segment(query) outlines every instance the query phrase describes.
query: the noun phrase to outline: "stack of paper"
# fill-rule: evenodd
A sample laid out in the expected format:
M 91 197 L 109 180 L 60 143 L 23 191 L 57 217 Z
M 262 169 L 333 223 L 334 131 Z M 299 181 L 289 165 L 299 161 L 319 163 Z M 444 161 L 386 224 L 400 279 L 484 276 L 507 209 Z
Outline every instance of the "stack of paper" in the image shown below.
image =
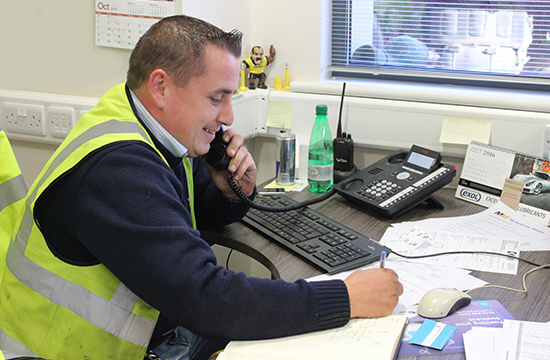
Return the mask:
M 408 256 L 417 256 L 452 251 L 473 251 L 492 252 L 518 256 L 520 251 L 550 250 L 550 229 L 519 214 L 504 204 L 500 202 L 480 213 L 461 217 L 432 219 L 395 224 L 387 230 L 380 242 L 396 252 Z M 467 269 L 510 274 L 516 274 L 518 264 L 516 260 L 500 256 L 463 254 L 465 255 L 444 255 L 419 259 L 414 261 L 432 264 L 440 264 Z
M 529 359 L 547 359 L 550 353 L 550 323 L 544 323 L 510 320 L 504 320 L 504 324 L 502 328 L 488 328 L 474 327 L 468 332 L 463 335 L 465 347 L 466 358 L 469 360 L 489 360 L 506 359 L 510 360 Z

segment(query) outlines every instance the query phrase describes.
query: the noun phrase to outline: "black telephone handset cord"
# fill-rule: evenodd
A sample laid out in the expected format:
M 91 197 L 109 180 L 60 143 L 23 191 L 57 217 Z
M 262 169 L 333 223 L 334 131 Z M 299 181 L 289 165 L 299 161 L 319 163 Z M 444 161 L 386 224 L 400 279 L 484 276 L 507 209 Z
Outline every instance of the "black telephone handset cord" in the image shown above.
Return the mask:
M 235 182 L 232 175 L 227 181 L 229 185 L 235 194 L 244 202 L 249 206 L 254 209 L 262 211 L 273 212 L 284 212 L 288 211 L 297 210 L 312 204 L 318 203 L 323 201 L 329 198 L 336 193 L 334 188 L 329 191 L 321 196 L 314 199 L 304 201 L 296 204 L 285 206 L 269 206 L 256 203 L 245 194 L 242 191 L 239 187 Z

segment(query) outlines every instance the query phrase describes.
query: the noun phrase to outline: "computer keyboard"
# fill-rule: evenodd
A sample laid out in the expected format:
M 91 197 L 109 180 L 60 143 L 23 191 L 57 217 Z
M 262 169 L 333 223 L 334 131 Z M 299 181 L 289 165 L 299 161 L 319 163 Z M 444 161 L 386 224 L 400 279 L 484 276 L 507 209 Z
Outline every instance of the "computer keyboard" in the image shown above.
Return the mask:
M 298 210 L 293 210 L 286 212 L 270 212 L 251 209 L 242 221 L 249 227 L 288 249 L 300 257 L 324 271 L 330 274 L 334 274 L 362 266 L 380 259 L 380 253 L 385 250 L 388 255 L 391 250 L 375 241 L 309 208 L 305 207 Z M 256 197 L 255 202 L 263 205 L 280 207 L 296 204 L 296 201 L 284 195 L 260 195 Z

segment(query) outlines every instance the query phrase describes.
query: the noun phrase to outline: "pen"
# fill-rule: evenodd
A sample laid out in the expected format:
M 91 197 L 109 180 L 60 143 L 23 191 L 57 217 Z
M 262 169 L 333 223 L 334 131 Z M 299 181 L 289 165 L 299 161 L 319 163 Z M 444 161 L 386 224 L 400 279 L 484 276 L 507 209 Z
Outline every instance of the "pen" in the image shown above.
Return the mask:
M 382 251 L 380 255 L 380 268 L 384 268 L 385 266 L 386 252 L 384 251 Z

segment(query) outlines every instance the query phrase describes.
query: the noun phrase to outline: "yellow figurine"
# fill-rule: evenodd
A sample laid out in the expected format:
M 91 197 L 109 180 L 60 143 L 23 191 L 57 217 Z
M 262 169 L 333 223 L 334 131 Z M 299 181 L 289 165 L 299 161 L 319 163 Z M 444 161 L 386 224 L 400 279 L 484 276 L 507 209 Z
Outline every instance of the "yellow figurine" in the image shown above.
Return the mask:
M 266 77 L 264 70 L 266 66 L 273 62 L 276 54 L 276 51 L 273 45 L 270 45 L 269 56 L 264 56 L 264 49 L 260 46 L 254 46 L 251 51 L 251 56 L 243 61 L 244 65 L 248 69 L 249 73 L 248 81 L 249 85 L 248 87 L 252 90 L 256 88 L 255 82 L 258 78 L 258 88 L 267 89 L 267 86 L 265 85 Z

